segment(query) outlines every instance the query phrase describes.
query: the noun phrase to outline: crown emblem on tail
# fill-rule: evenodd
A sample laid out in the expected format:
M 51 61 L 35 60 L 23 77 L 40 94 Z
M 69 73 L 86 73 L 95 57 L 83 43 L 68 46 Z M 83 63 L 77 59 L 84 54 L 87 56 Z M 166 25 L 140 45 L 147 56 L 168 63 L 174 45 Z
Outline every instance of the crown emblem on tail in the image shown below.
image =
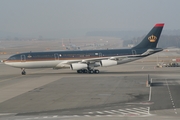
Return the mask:
M 157 37 L 153 35 L 152 35 L 148 37 L 148 40 L 151 42 L 155 42 L 157 39 Z

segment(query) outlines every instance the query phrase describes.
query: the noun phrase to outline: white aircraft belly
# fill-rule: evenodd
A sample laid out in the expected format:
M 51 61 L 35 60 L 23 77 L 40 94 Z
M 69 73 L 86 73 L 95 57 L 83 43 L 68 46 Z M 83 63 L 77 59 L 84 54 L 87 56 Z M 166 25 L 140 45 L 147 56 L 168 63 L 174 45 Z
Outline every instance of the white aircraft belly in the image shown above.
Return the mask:
M 53 61 L 35 61 L 21 62 L 6 62 L 4 63 L 13 67 L 22 68 L 27 68 L 31 69 L 36 68 L 53 68 L 54 67 L 61 62 L 63 61 L 55 60 Z

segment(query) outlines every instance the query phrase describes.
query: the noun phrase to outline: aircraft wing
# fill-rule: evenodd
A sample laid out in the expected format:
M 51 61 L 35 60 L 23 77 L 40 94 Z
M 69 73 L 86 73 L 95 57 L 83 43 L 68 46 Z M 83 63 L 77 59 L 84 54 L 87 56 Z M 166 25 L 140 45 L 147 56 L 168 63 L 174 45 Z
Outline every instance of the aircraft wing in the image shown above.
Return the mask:
M 144 57 L 152 54 L 163 50 L 164 49 L 157 48 L 155 49 L 149 49 L 143 53 L 142 54 L 130 55 L 124 55 L 118 56 L 104 57 L 90 58 L 86 59 L 72 60 L 63 61 L 62 63 L 65 64 L 69 64 L 81 62 L 79 63 L 91 63 L 98 62 L 102 60 L 113 60 L 117 61 L 129 58 L 142 57 Z
M 104 57 L 92 58 L 86 59 L 72 60 L 63 61 L 62 63 L 65 64 L 69 64 L 81 62 L 82 63 L 89 63 L 98 62 L 102 60 L 120 60 L 125 58 L 136 57 L 140 57 L 143 55 L 126 55 L 122 56 L 118 56 Z

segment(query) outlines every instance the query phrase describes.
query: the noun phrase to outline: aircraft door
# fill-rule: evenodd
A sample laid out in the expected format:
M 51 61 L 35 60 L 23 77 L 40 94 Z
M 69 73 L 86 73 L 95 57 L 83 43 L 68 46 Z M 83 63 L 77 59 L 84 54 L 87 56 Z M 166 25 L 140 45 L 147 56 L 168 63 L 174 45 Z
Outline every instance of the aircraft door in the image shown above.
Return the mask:
M 136 55 L 136 50 L 132 50 L 132 55 Z
M 102 57 L 102 53 L 99 53 L 99 57 Z
M 26 56 L 25 55 L 21 55 L 21 62 L 25 62 L 26 60 Z
M 54 55 L 55 60 L 59 60 L 59 55 L 60 54 L 56 53 Z

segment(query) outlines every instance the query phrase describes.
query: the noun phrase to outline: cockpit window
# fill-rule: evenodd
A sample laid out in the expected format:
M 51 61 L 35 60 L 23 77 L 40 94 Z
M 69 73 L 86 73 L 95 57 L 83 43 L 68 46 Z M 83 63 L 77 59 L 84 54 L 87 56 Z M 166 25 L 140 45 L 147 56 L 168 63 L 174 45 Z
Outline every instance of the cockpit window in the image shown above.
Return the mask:
M 9 60 L 15 60 L 17 58 L 13 56 L 14 57 L 10 57 Z
M 7 60 L 19 60 L 20 58 L 20 56 L 16 55 L 12 56 Z

